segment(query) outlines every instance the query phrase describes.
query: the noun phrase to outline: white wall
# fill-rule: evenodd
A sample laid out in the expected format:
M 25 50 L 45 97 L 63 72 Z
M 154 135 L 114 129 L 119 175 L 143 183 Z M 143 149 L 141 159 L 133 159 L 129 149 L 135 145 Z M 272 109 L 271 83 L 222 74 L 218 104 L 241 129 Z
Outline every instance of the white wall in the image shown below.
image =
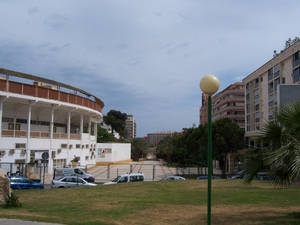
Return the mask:
M 131 158 L 131 144 L 129 143 L 97 143 L 96 146 L 96 163 L 99 162 L 114 162 L 130 160 Z

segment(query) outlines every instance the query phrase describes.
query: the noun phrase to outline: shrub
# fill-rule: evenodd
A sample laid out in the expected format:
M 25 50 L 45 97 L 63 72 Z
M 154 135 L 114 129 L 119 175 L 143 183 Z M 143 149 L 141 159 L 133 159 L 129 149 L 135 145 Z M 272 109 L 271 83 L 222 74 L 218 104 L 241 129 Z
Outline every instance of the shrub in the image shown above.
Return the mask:
M 19 202 L 19 197 L 14 193 L 16 192 L 12 192 L 10 196 L 6 196 L 5 203 L 4 202 L 4 207 L 8 208 L 13 207 L 21 207 L 22 205 L 20 201 Z

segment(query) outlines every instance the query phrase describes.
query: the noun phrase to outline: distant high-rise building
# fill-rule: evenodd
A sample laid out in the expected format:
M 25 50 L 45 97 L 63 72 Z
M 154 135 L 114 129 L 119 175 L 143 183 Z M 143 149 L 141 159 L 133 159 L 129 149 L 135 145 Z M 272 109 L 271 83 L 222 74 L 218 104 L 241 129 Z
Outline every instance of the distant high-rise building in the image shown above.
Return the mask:
M 131 140 L 135 138 L 136 138 L 136 123 L 134 119 L 133 115 L 127 115 L 126 123 L 125 125 L 126 135 L 127 139 Z

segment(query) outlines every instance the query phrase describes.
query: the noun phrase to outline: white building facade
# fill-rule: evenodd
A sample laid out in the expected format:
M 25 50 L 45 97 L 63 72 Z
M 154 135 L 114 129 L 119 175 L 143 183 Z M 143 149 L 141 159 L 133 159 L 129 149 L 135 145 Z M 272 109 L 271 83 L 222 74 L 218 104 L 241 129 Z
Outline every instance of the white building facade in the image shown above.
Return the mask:
M 102 110 L 104 103 L 98 98 L 89 93 L 75 87 L 48 79 L 27 74 L 4 69 L 0 69 L 0 163 L 28 163 L 32 157 L 36 164 L 46 162 L 48 166 L 48 171 L 52 171 L 53 167 L 69 166 L 72 159 L 77 158 L 81 166 L 86 166 L 96 164 L 96 159 L 97 125 L 102 119 Z
M 245 128 L 246 132 L 245 135 L 248 141 L 249 147 L 261 147 L 261 143 L 256 143 L 253 137 L 258 135 L 259 130 L 264 122 L 273 119 L 273 111 L 278 105 L 293 101 L 299 100 L 300 92 L 300 41 L 298 40 L 289 47 L 277 54 L 275 54 L 273 58 L 243 79 L 243 83 L 245 86 Z

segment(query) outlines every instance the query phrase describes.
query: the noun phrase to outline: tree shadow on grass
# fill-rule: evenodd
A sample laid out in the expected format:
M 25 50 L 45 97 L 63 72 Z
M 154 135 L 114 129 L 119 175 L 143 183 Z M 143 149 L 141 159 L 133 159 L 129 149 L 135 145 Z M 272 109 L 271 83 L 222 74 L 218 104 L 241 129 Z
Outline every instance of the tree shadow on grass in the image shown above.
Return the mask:
M 300 225 L 300 212 L 296 212 L 292 210 L 290 212 L 273 209 L 252 209 L 254 208 L 248 210 L 238 209 L 231 208 L 232 211 L 223 212 L 215 213 L 213 215 L 213 220 L 215 224 L 230 225 L 241 225 L 245 224 L 266 225 L 280 225 L 284 224 L 295 225 Z
M 300 212 L 293 212 L 287 215 L 290 215 L 288 216 L 295 218 L 295 219 L 299 219 L 300 220 Z M 300 221 L 298 222 L 300 223 Z

